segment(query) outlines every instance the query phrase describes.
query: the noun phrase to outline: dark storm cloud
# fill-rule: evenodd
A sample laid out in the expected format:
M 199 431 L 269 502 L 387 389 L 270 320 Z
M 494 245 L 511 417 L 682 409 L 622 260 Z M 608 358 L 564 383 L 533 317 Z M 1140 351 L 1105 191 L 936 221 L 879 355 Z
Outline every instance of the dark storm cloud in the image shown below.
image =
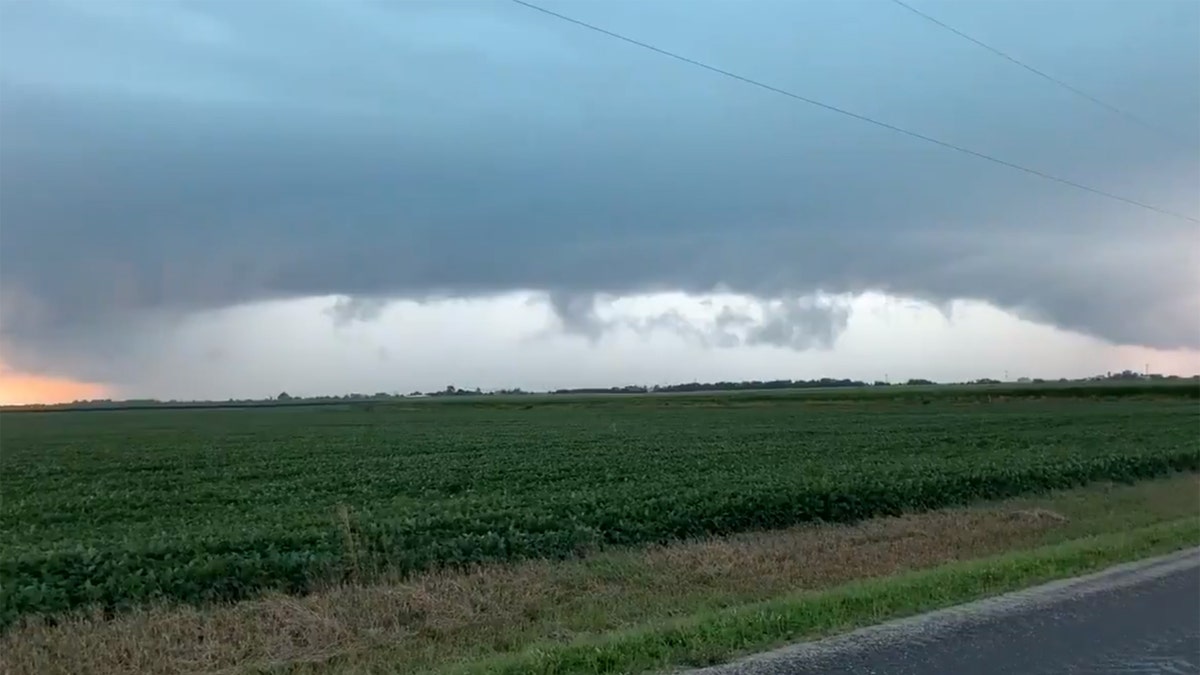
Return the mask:
M 32 369 L 85 368 L 103 335 L 120 344 L 127 322 L 151 312 L 180 313 L 265 299 L 332 293 L 365 298 L 333 312 L 338 321 L 369 316 L 378 297 L 547 290 L 564 319 L 582 319 L 591 294 L 724 288 L 766 297 L 876 289 L 930 299 L 975 298 L 1112 341 L 1164 347 L 1200 345 L 1195 269 L 1200 265 L 1195 225 L 1088 195 L 884 131 L 695 69 L 503 2 L 210 2 L 50 0 L 0 5 L 0 331 L 5 357 Z M 1194 2 L 921 3 L 922 8 L 1168 130 L 1177 140 L 1165 141 L 886 3 L 864 2 L 547 3 L 560 10 L 767 82 L 1104 189 L 1196 216 L 1200 171 L 1200 5 Z M 828 308 L 796 306 L 748 337 L 800 347 L 824 343 L 844 318 Z

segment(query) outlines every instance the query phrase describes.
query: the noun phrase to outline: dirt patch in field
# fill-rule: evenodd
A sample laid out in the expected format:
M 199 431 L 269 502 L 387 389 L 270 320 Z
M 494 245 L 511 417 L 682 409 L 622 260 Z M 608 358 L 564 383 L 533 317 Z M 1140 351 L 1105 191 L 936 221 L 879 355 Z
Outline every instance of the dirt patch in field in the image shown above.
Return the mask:
M 305 597 L 274 596 L 218 607 L 147 607 L 109 621 L 98 615 L 83 615 L 54 625 L 30 620 L 0 635 L 0 671 L 7 673 L 134 673 L 233 672 L 243 668 L 287 665 L 290 671 L 321 670 L 331 657 L 340 670 L 352 672 L 387 662 L 413 671 L 523 646 L 538 640 L 567 640 L 578 635 L 757 600 L 797 590 L 826 588 L 856 579 L 879 576 L 1041 544 L 1057 530 L 1082 535 L 1084 525 L 1056 511 L 1053 499 L 1039 505 L 1025 501 L 981 509 L 963 509 L 873 520 L 851 526 L 809 526 L 596 555 L 586 559 L 557 563 L 541 561 L 428 574 L 392 583 L 333 587 Z M 1062 504 L 1114 498 L 1113 489 L 1064 493 Z M 1173 482 L 1174 490 L 1196 490 L 1196 478 Z M 1140 490 L 1149 501 L 1153 492 L 1136 485 L 1115 492 Z M 1099 520 L 1085 528 L 1099 530 L 1112 524 Z
M 862 578 L 888 575 L 900 571 L 928 566 L 966 557 L 978 557 L 1037 540 L 1042 531 L 1060 524 L 1062 520 L 1024 517 L 1015 512 L 993 510 L 940 512 L 869 521 L 856 526 L 805 528 L 743 535 L 651 550 L 645 554 L 645 565 L 661 578 L 669 578 L 678 586 L 714 585 L 742 596 L 769 595 L 800 588 L 823 588 Z

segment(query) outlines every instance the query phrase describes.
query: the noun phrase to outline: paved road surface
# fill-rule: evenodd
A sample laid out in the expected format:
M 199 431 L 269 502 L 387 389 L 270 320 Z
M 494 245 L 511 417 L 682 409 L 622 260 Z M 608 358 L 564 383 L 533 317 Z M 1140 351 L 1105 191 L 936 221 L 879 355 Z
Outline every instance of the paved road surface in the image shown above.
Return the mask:
M 1043 675 L 1056 674 L 1137 675 L 1200 674 L 1200 548 L 1119 567 L 1107 571 L 862 630 L 827 640 L 793 646 L 728 665 L 692 671 L 692 675 L 839 675 L 843 674 L 914 675 Z

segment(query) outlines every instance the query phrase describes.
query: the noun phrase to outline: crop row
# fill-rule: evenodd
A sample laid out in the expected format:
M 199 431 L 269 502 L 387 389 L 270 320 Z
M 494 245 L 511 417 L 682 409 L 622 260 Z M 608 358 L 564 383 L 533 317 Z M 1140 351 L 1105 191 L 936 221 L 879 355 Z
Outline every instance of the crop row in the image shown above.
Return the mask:
M 1130 481 L 1175 471 L 1200 469 L 1200 455 L 1186 452 L 1173 455 L 1097 458 L 1071 464 L 930 477 L 897 484 L 879 480 L 832 486 L 802 486 L 796 491 L 739 495 L 687 500 L 663 499 L 660 503 L 616 504 L 578 516 L 518 514 L 513 518 L 452 519 L 387 523 L 352 523 L 346 531 L 331 530 L 326 537 L 310 540 L 253 542 L 234 547 L 220 545 L 173 551 L 107 551 L 94 549 L 2 560 L 0 572 L 5 582 L 2 620 L 6 623 L 23 614 L 54 612 L 90 605 L 119 609 L 147 600 L 163 598 L 191 603 L 241 599 L 269 589 L 304 593 L 315 583 L 340 575 L 353 575 L 362 564 L 406 572 L 432 567 L 528 557 L 561 557 L 601 544 L 623 544 L 782 526 L 811 520 L 844 521 L 1066 487 L 1097 480 Z

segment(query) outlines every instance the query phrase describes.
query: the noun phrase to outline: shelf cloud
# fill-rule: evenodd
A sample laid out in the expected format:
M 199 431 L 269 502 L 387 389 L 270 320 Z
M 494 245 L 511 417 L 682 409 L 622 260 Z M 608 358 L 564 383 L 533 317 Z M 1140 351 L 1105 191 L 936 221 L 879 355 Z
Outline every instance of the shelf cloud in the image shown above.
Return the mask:
M 330 322 L 370 320 L 391 298 L 480 297 L 520 290 L 541 292 L 571 331 L 604 330 L 591 311 L 593 297 L 665 291 L 738 293 L 763 299 L 771 313 L 724 319 L 744 341 L 807 349 L 831 345 L 847 319 L 845 306 L 812 298 L 876 291 L 938 303 L 975 299 L 1044 323 L 1118 344 L 1200 349 L 1200 241 L 1195 223 L 1147 211 L 926 144 L 700 70 L 504 2 L 180 2 L 48 1 L 0 5 L 0 347 L 8 364 L 33 372 L 86 371 L 147 339 L 143 322 L 263 301 L 334 295 L 349 298 L 329 311 Z M 925 2 L 924 8 L 1170 131 L 1170 138 L 1153 134 L 882 2 L 553 3 L 547 6 L 789 90 L 1050 173 L 1200 218 L 1200 4 L 1188 1 L 1022 4 Z

